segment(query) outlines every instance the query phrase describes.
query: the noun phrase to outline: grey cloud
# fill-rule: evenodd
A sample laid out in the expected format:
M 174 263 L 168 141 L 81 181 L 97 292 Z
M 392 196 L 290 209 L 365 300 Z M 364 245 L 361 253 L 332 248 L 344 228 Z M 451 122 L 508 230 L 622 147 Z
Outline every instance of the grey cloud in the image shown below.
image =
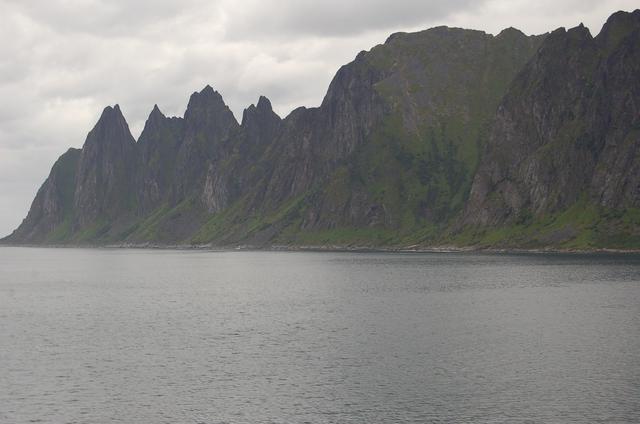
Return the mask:
M 14 11 L 28 17 L 38 23 L 59 32 L 84 32 L 100 36 L 121 36 L 125 37 L 140 34 L 155 29 L 162 31 L 167 31 L 167 25 L 178 24 L 186 24 L 204 19 L 216 20 L 220 12 L 217 0 L 134 0 L 79 0 L 75 1 L 53 0 L 48 1 L 34 0 L 3 0 Z
M 252 0 L 236 7 L 229 6 L 227 35 L 230 39 L 249 37 L 257 35 L 270 35 L 285 37 L 293 34 L 297 36 L 303 35 L 330 36 L 359 34 L 368 31 L 411 27 L 416 25 L 432 23 L 462 10 L 472 10 L 487 2 L 468 0 L 398 0 L 394 1 L 378 0 L 326 0 L 322 1 L 308 0 L 299 0 L 294 2 L 286 0 L 274 0 L 270 1 Z

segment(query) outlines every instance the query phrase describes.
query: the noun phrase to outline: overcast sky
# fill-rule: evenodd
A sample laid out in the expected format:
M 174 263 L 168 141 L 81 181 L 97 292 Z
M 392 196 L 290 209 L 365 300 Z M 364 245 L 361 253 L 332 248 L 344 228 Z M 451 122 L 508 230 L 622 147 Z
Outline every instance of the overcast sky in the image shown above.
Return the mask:
M 10 233 L 24 217 L 34 196 L 56 158 L 70 147 L 80 147 L 104 106 L 119 103 L 135 137 L 139 135 L 148 114 L 156 102 L 165 114 L 182 116 L 190 94 L 208 84 L 219 90 L 239 120 L 243 109 L 263 95 L 270 98 L 277 112 L 284 117 L 296 106 L 319 106 L 330 80 L 340 65 L 349 62 L 358 52 L 383 42 L 391 32 L 418 30 L 440 25 L 478 29 L 495 34 L 505 27 L 513 26 L 529 34 L 543 33 L 561 26 L 572 27 L 582 22 L 596 35 L 609 15 L 618 10 L 630 11 L 639 6 L 635 0 L 288 0 L 0 0 L 0 236 Z

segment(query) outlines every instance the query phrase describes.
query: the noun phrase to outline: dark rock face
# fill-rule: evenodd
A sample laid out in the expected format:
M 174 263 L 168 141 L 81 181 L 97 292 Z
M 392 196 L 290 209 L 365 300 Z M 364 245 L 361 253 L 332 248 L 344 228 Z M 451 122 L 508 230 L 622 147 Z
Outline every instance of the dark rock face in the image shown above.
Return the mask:
M 187 198 L 193 193 L 201 190 L 205 182 L 204 171 L 223 157 L 222 146 L 232 132 L 239 126 L 232 112 L 224 102 L 221 95 L 209 86 L 191 96 L 184 118 L 184 135 L 179 148 L 176 160 L 176 171 L 172 193 L 172 202 L 178 202 Z
M 53 233 L 56 229 L 64 226 L 70 227 L 74 203 L 74 192 L 77 166 L 79 161 L 81 151 L 77 149 L 70 149 L 65 153 L 54 164 L 48 177 L 39 190 L 32 204 L 28 214 L 18 229 L 3 241 L 22 243 L 37 243 L 58 241 Z M 60 238 L 68 235 L 61 232 Z
M 360 55 L 355 61 L 342 67 L 334 78 L 320 107 L 316 108 L 297 108 L 278 127 L 279 131 L 273 132 L 272 145 L 266 152 L 264 157 L 260 162 L 266 171 L 266 178 L 260 190 L 252 194 L 254 207 L 261 205 L 263 212 L 270 212 L 276 209 L 289 199 L 302 195 L 323 182 L 333 169 L 353 153 L 358 146 L 363 144 L 375 126 L 380 124 L 388 107 L 373 86 L 382 78 L 382 73 L 370 66 Z
M 271 143 L 277 136 L 279 132 L 281 123 L 281 118 L 273 111 L 271 103 L 266 97 L 260 96 L 257 106 L 252 105 L 244 111 L 241 125 L 243 134 L 244 142 L 239 143 L 244 150 L 237 152 L 243 156 L 247 156 L 254 161 L 258 159 L 267 145 Z
M 523 214 L 538 217 L 564 210 L 584 195 L 594 203 L 611 210 L 640 206 L 640 80 L 640 10 L 633 13 L 620 12 L 612 16 L 596 38 L 592 38 L 587 29 L 581 26 L 569 30 L 557 29 L 547 38 L 534 58 L 519 75 L 501 104 L 496 115 L 490 138 L 475 177 L 465 215 L 465 223 L 494 226 L 517 221 Z
M 139 138 L 137 145 L 139 161 L 138 166 L 139 177 L 137 182 L 138 190 L 138 202 L 141 214 L 147 213 L 160 206 L 167 196 L 172 186 L 175 172 L 175 162 L 184 132 L 184 120 L 180 118 L 166 118 L 156 105 L 151 113 Z
M 582 26 L 541 36 L 526 36 L 512 27 L 495 36 L 478 31 L 439 27 L 413 34 L 395 33 L 385 43 L 359 55 L 336 73 L 319 108 L 298 108 L 281 120 L 264 96 L 245 110 L 239 125 L 220 94 L 208 86 L 192 95 L 183 118 L 168 118 L 155 106 L 136 144 L 118 107 L 106 108 L 81 151 L 69 151 L 56 163 L 24 222 L 6 242 L 210 244 L 414 244 L 445 243 L 463 228 L 504 226 L 563 211 L 581 199 L 608 210 L 640 208 L 640 79 L 640 11 L 614 14 L 595 39 Z M 581 235 L 582 228 L 567 226 L 542 235 L 539 243 L 552 245 Z
M 402 232 L 411 232 L 413 227 L 445 222 L 459 211 L 478 160 L 477 150 L 482 132 L 511 80 L 533 54 L 543 37 L 528 37 L 516 30 L 507 30 L 496 37 L 477 31 L 440 27 L 414 34 L 394 34 L 386 43 L 360 55 L 338 72 L 314 121 L 320 123 L 317 133 L 322 151 L 312 152 L 313 162 L 328 152 L 326 167 L 316 174 L 329 176 L 321 193 L 315 194 L 301 225 L 305 230 L 328 229 L 344 226 L 390 228 Z
M 74 199 L 74 229 L 78 230 L 94 224 L 99 219 L 113 220 L 129 212 L 135 208 L 135 186 L 131 183 L 135 181 L 136 145 L 118 105 L 105 108 L 98 122 L 88 135 L 80 155 L 76 177 L 76 183 Z
M 210 163 L 206 171 L 206 176 L 204 188 L 201 194 L 201 201 L 205 206 L 208 213 L 216 213 L 222 211 L 240 197 L 249 193 L 264 179 L 267 171 L 266 167 L 257 166 L 263 158 L 266 151 L 274 141 L 280 132 L 282 120 L 273 110 L 270 101 L 262 95 L 257 104 L 249 107 L 244 111 L 241 125 L 233 129 L 221 150 L 221 154 L 217 161 Z

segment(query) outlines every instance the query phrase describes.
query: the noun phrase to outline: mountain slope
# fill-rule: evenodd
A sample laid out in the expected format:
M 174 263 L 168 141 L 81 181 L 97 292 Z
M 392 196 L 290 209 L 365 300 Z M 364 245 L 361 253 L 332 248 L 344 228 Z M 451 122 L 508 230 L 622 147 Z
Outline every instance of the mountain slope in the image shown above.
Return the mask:
M 54 164 L 48 177 L 38 191 L 27 216 L 19 227 L 9 236 L 2 241 L 12 243 L 22 243 L 31 244 L 57 242 L 67 239 L 71 231 L 74 203 L 74 196 L 76 172 L 81 153 L 80 149 L 69 149 Z
M 89 239 L 98 234 L 109 233 L 112 229 L 109 223 L 123 218 L 132 213 L 135 206 L 135 187 L 130 183 L 135 179 L 136 143 L 122 114 L 118 105 L 105 108 L 98 122 L 88 135 L 81 151 L 76 173 L 72 227 L 72 232 L 77 234 L 84 231 L 89 231 L 82 237 Z
M 532 55 L 543 37 L 528 37 L 516 30 L 508 29 L 496 37 L 481 32 L 441 27 L 414 34 L 395 34 L 384 44 L 362 53 L 352 62 L 339 70 L 319 108 L 295 110 L 283 123 L 283 131 L 258 163 L 270 170 L 262 185 L 247 194 L 245 203 L 236 207 L 245 211 L 241 217 L 235 212 L 226 217 L 215 216 L 195 238 L 198 243 L 217 241 L 255 244 L 270 243 L 387 243 L 379 238 L 391 235 L 402 238 L 421 228 L 443 225 L 461 208 L 476 165 L 481 134 L 510 81 Z
M 441 27 L 411 34 L 395 33 L 385 43 L 359 55 L 336 73 L 319 108 L 298 108 L 282 120 L 264 97 L 246 109 L 239 124 L 220 95 L 209 86 L 191 96 L 184 118 L 167 118 L 155 105 L 138 140 L 134 141 L 118 107 L 106 108 L 81 151 L 70 151 L 61 157 L 35 199 L 26 220 L 4 243 L 131 244 L 289 245 L 426 246 L 450 244 L 490 247 L 640 247 L 640 180 L 639 137 L 640 11 L 614 14 L 595 39 L 582 26 L 541 36 L 527 36 L 511 27 L 494 36 L 478 31 Z
M 386 70 L 386 74 L 372 88 L 384 98 L 387 112 L 347 165 L 337 171 L 319 195 L 301 225 L 303 229 L 334 230 L 343 227 L 375 229 L 376 236 L 400 239 L 420 231 L 444 225 L 462 208 L 478 159 L 478 153 L 485 129 L 499 101 L 517 72 L 535 51 L 542 37 L 527 37 L 517 30 L 509 29 L 495 37 L 481 32 L 442 27 L 415 34 L 397 34 L 359 59 L 376 69 Z
M 613 14 L 595 39 L 583 25 L 567 31 L 559 28 L 547 38 L 534 58 L 519 75 L 498 109 L 490 138 L 474 181 L 465 215 L 465 224 L 481 227 L 475 236 L 486 237 L 487 227 L 501 228 L 502 235 L 491 234 L 489 242 L 511 246 L 527 244 L 533 246 L 555 245 L 569 247 L 631 247 L 640 245 L 639 221 L 640 193 L 640 48 L 640 11 Z

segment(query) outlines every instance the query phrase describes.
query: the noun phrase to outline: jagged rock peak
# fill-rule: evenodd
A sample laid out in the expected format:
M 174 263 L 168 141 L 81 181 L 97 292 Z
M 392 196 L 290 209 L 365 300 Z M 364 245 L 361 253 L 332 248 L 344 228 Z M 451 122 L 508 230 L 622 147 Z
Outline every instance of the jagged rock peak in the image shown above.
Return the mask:
M 526 37 L 526 35 L 520 30 L 516 28 L 512 27 L 509 27 L 504 29 L 495 37 L 498 38 L 519 37 Z
M 554 60 L 564 57 L 568 54 L 572 54 L 579 51 L 583 48 L 585 44 L 591 44 L 594 40 L 589 31 L 584 25 L 568 29 L 561 27 L 551 32 L 543 41 L 539 51 L 539 58 L 544 58 Z
M 166 116 L 162 113 L 157 104 L 156 105 L 155 103 L 150 116 L 154 115 L 159 116 L 165 117 L 163 116 Z
M 104 108 L 99 119 L 98 123 L 103 122 L 107 122 L 115 120 L 124 120 L 124 117 L 118 104 L 113 105 L 115 106 L 108 106 Z
M 560 27 L 550 33 L 548 37 L 545 39 L 545 43 L 548 44 L 558 40 L 574 39 L 573 40 L 591 39 L 593 38 L 588 28 L 581 24 L 575 27 L 567 29 L 564 27 Z
M 93 141 L 98 142 L 102 142 L 119 141 L 123 140 L 132 141 L 133 139 L 130 132 L 129 127 L 124 117 L 118 104 L 117 104 L 112 107 L 110 106 L 105 107 L 98 121 L 89 134 L 85 143 Z
M 268 98 L 264 96 L 260 96 L 257 105 L 252 104 L 247 108 L 243 112 L 242 122 L 242 126 L 246 126 L 250 124 L 256 120 L 263 120 L 267 118 L 271 119 L 280 120 L 281 118 L 273 111 L 271 102 Z
M 603 46 L 612 47 L 628 35 L 639 28 L 640 28 L 640 9 L 636 9 L 634 12 L 628 12 L 620 11 L 612 14 L 603 26 L 600 32 L 596 38 L 601 42 Z
M 151 123 L 155 123 L 163 120 L 167 118 L 166 117 L 162 112 L 157 105 L 158 104 L 155 104 L 147 119 L 147 124 Z
M 270 111 L 274 109 L 272 109 L 272 105 L 269 99 L 262 95 L 259 98 L 257 105 L 257 109 L 260 110 L 266 110 Z
M 161 111 L 157 104 L 155 104 L 148 118 L 149 121 L 158 121 L 163 120 L 167 118 L 165 114 Z
M 210 85 L 206 85 L 200 92 L 194 92 L 191 96 L 188 107 L 197 104 L 220 104 L 226 106 L 223 98 L 219 92 L 213 89 Z
M 589 40 L 593 38 L 588 28 L 583 25 L 585 24 L 581 23 L 578 26 L 571 28 L 567 31 L 567 35 L 574 38 L 579 39 L 589 39 Z
M 156 129 L 162 127 L 164 121 L 168 118 L 164 115 L 156 104 L 153 108 L 148 117 L 145 123 L 145 125 L 140 137 L 139 140 L 144 139 L 143 134 L 144 134 L 152 129 Z
M 199 92 L 194 92 L 191 96 L 185 114 L 185 119 L 195 118 L 203 114 L 208 115 L 214 114 L 215 115 L 225 116 L 234 122 L 236 118 L 230 119 L 234 116 L 225 102 L 221 94 L 213 89 L 210 85 L 208 85 Z

